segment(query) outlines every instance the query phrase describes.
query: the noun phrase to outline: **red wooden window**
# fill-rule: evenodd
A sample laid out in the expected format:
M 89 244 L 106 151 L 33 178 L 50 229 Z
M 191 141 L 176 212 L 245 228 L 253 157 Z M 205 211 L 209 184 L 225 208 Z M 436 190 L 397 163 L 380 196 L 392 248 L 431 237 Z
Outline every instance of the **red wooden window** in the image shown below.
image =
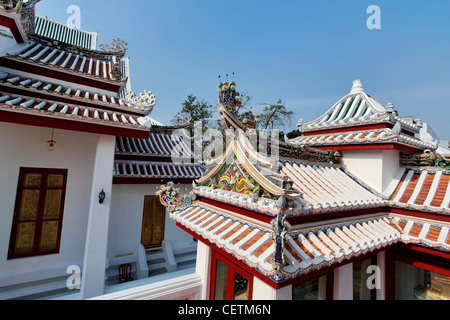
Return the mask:
M 224 257 L 215 251 L 212 251 L 210 282 L 210 300 L 252 300 L 253 280 L 253 276 Z
M 67 169 L 60 169 L 22 168 L 20 170 L 11 235 L 8 255 L 8 259 L 20 258 L 24 257 L 48 254 L 58 253 L 59 251 L 67 177 Z

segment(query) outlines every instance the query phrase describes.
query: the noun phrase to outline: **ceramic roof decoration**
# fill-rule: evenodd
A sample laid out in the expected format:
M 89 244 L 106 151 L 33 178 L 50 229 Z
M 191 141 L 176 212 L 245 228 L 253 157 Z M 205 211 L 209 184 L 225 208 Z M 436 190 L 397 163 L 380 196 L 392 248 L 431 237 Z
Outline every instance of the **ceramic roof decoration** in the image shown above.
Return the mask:
M 226 81 L 224 82 L 220 82 L 218 86 L 219 96 L 219 103 L 218 107 L 219 117 L 223 124 L 225 129 L 234 128 L 236 129 L 239 128 L 244 130 L 249 129 L 256 129 L 255 116 L 250 112 L 246 112 L 242 114 L 239 114 L 238 107 L 242 106 L 241 96 L 239 92 L 236 91 L 236 84 L 234 81 L 230 82 Z
M 445 169 L 450 170 L 450 154 L 443 154 L 439 153 L 439 149 L 434 152 L 430 150 L 426 150 L 421 154 L 401 154 L 400 161 L 403 166 L 420 167 L 436 167 Z
M 137 95 L 133 92 L 126 92 L 124 99 L 120 99 L 122 100 L 129 104 L 133 105 L 134 107 L 139 108 L 145 111 L 146 115 L 150 115 L 153 110 L 154 106 L 155 106 L 157 101 L 155 95 L 150 91 L 146 91 L 146 89 L 143 93 L 139 93 L 139 95 Z

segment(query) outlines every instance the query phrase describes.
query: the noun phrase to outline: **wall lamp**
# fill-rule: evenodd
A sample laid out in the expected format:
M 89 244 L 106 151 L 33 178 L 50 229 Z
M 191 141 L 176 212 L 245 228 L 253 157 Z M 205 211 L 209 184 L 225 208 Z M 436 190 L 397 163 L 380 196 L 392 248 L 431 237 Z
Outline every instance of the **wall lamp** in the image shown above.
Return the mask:
M 54 139 L 54 129 L 52 129 L 52 135 L 51 140 L 47 141 L 48 150 L 50 151 L 54 151 L 56 147 L 56 141 Z
M 102 190 L 99 194 L 99 202 L 101 205 L 104 201 L 106 197 L 106 195 L 103 189 Z

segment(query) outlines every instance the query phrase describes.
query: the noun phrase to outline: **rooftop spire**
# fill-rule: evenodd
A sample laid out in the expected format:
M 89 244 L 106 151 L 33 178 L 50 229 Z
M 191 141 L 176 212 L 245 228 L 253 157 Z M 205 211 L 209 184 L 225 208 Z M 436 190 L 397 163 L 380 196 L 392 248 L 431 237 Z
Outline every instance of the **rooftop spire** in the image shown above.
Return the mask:
M 353 85 L 352 89 L 350 93 L 352 94 L 360 92 L 364 92 L 364 88 L 362 84 L 362 80 L 358 79 L 353 81 Z

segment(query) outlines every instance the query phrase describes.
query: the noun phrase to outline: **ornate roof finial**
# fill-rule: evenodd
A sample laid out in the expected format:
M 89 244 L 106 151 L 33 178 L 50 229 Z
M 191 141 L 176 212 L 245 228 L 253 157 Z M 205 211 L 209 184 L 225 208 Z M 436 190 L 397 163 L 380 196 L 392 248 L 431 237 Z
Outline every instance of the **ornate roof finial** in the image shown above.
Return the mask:
M 353 94 L 355 93 L 364 92 L 364 88 L 362 84 L 362 80 L 358 79 L 353 81 L 353 85 L 352 89 L 350 93 Z
M 128 43 L 120 38 L 117 38 L 112 41 L 111 45 L 104 43 L 100 43 L 99 45 L 100 49 L 106 52 L 106 53 L 113 54 L 119 56 L 124 56 L 128 47 Z
M 146 113 L 148 116 L 152 111 L 157 102 L 155 95 L 150 91 L 145 90 L 144 93 L 140 93 L 138 97 L 134 92 L 129 91 L 125 95 L 124 101 L 129 103 L 138 108 L 142 109 L 147 112 Z

